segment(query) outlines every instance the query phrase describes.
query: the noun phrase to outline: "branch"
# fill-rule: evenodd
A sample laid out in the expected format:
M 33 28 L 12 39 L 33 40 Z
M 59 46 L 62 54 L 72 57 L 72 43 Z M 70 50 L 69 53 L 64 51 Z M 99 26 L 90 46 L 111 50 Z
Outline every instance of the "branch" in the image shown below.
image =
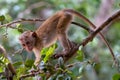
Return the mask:
M 106 27 L 108 26 L 106 25 L 108 25 L 120 16 L 120 10 L 118 11 L 106 20 L 102 25 L 95 29 L 96 30 L 92 33 L 85 39 L 83 41 L 80 45 L 81 45 L 85 46 L 88 42 L 92 41 L 93 38 L 101 31 Z M 112 52 L 112 56 L 117 66 L 118 66 L 118 63 L 113 53 Z
M 114 54 L 109 44 L 101 32 L 99 32 L 99 35 L 100 37 L 103 41 L 110 51 L 111 55 L 114 55 Z M 93 31 L 96 27 L 90 20 L 81 14 L 75 13 L 80 16 L 81 16 L 81 17 L 83 20 L 84 21 L 90 25 L 90 27 L 94 28 L 93 29 Z M 113 56 L 113 57 L 114 57 L 115 56 Z
M 27 22 L 31 21 L 29 22 L 33 21 L 31 22 L 42 21 L 46 21 L 43 19 L 27 19 L 21 18 L 21 19 L 14 21 L 11 22 L 6 24 L 0 25 L 0 29 L 2 27 L 8 27 L 13 28 L 11 27 L 10 26 L 17 23 L 25 22 Z
M 0 29 L 2 27 L 7 27 L 14 28 L 10 26 L 17 23 L 28 22 L 34 22 L 41 21 L 45 21 L 47 19 L 28 19 L 22 18 L 15 21 L 13 21 L 11 22 L 6 24 L 0 25 Z M 91 32 L 91 29 L 87 28 L 85 25 L 75 22 L 71 22 L 71 24 L 77 25 L 82 28 L 89 32 Z
M 120 16 L 120 10 L 115 13 L 110 17 L 100 26 L 94 30 L 94 32 L 89 35 L 81 44 L 84 46 L 89 42 L 101 31 L 106 27 L 107 27 L 107 25 L 114 21 L 116 19 Z
M 28 74 L 22 75 L 19 80 L 20 80 L 24 79 L 22 78 L 33 77 L 39 74 L 43 74 L 45 72 L 38 70 L 40 71 L 36 71 L 32 73 Z

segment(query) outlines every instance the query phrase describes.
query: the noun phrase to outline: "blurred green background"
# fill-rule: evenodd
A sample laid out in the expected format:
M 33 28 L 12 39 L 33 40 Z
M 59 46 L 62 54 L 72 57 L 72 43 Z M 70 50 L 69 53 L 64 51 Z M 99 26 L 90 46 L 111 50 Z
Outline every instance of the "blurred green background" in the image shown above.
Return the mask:
M 120 0 L 0 0 L 0 16 L 4 15 L 5 16 L 5 20 L 0 23 L 3 24 L 4 24 L 20 18 L 38 18 L 45 19 L 49 17 L 55 13 L 55 12 L 65 8 L 68 8 L 73 9 L 81 13 L 93 22 L 97 26 L 98 26 L 104 22 L 107 18 L 118 10 L 120 10 Z M 112 77 L 116 74 L 118 73 L 118 69 L 114 66 L 112 66 L 113 64 L 113 60 L 111 55 L 108 49 L 98 36 L 94 39 L 94 40 L 87 45 L 83 50 L 85 60 L 88 60 L 92 62 L 96 62 L 94 66 L 88 65 L 84 68 L 81 74 L 77 74 L 79 69 L 77 65 L 74 66 L 71 70 L 76 73 L 75 75 L 79 77 L 75 80 L 112 80 Z M 1 29 L 0 27 L 0 44 L 4 46 L 8 53 L 9 57 L 13 63 L 19 61 L 24 61 L 27 59 L 25 58 L 30 58 L 34 59 L 33 54 L 27 54 L 26 50 L 22 53 L 23 57 L 20 56 L 20 54 L 15 54 L 15 52 L 22 48 L 21 47 L 19 43 L 18 38 L 21 33 L 18 30 L 9 28 L 2 27 Z M 115 22 L 109 25 L 109 27 L 105 28 L 103 31 L 103 33 L 106 38 L 110 44 L 118 60 L 119 60 L 120 56 L 120 32 L 119 34 L 120 26 L 120 18 L 118 18 Z M 71 26 L 68 32 L 68 33 L 70 40 L 80 43 L 88 34 L 86 31 L 72 24 L 71 25 Z M 22 23 L 21 26 L 22 29 L 31 30 L 36 30 L 42 22 L 35 22 L 37 23 L 29 22 L 25 22 L 27 23 Z M 78 18 L 75 17 L 74 20 L 75 21 L 83 24 L 89 27 L 89 26 Z M 76 62 L 78 62 L 79 61 L 75 58 L 72 58 L 69 63 Z M 15 25 L 11 25 L 15 27 L 17 26 Z M 116 80 L 120 80 L 120 78 L 118 79 L 114 79 Z

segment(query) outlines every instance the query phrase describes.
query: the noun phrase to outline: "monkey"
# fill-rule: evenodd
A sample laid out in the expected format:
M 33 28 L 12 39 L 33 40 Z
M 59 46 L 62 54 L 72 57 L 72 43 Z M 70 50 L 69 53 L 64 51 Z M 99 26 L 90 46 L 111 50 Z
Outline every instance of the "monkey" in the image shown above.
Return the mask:
M 42 48 L 48 47 L 55 43 L 57 39 L 60 42 L 63 48 L 63 53 L 64 55 L 68 55 L 74 48 L 75 44 L 68 39 L 67 32 L 68 28 L 70 24 L 73 19 L 74 16 L 76 16 L 80 18 L 94 28 L 97 27 L 94 24 L 80 13 L 76 11 L 75 11 L 72 9 L 64 9 L 62 10 L 61 10 L 57 12 L 52 16 L 43 22 L 39 28 L 35 31 L 26 31 L 20 35 L 19 40 L 23 48 L 27 50 L 29 52 L 33 51 L 35 55 L 36 58 L 34 64 L 37 66 L 39 63 L 41 56 L 40 52 Z M 103 35 L 102 37 L 104 37 Z

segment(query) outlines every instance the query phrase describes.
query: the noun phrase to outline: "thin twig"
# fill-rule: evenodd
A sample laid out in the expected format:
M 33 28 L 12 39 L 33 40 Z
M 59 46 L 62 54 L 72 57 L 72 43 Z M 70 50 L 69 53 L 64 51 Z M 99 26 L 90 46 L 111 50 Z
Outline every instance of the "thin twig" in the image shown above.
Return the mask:
M 26 22 L 30 21 L 31 22 L 41 21 L 45 21 L 45 19 L 28 19 L 22 18 L 15 21 L 13 21 L 11 22 L 6 24 L 0 25 L 0 29 L 2 27 L 6 27 L 7 26 L 8 27 L 9 25 L 9 28 L 14 28 L 15 29 L 17 28 L 10 26 L 17 23 Z M 71 24 L 77 25 L 86 30 L 89 32 L 91 32 L 91 29 L 87 28 L 85 25 L 75 22 L 71 22 Z
M 46 21 L 43 19 L 27 19 L 21 18 L 21 19 L 14 21 L 11 22 L 6 24 L 0 25 L 0 29 L 2 27 L 8 27 L 14 24 L 24 22 L 33 21 L 31 22 L 42 21 Z M 10 28 L 12 28 L 11 26 Z
M 83 64 L 85 62 L 75 62 L 77 63 L 73 63 L 66 66 L 66 68 L 70 68 L 78 64 Z
M 33 73 L 22 75 L 19 80 L 22 80 L 23 78 L 32 77 L 36 76 L 36 75 L 44 73 L 45 72 L 38 70 L 40 71 L 37 71 Z

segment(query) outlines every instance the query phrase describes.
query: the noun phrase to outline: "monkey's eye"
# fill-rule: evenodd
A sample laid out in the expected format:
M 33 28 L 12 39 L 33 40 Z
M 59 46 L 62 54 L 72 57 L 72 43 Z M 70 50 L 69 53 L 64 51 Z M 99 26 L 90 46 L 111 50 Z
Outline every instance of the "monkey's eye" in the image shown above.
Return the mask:
M 26 42 L 26 44 L 30 44 L 30 42 Z
M 25 44 L 22 44 L 22 46 L 25 46 Z

